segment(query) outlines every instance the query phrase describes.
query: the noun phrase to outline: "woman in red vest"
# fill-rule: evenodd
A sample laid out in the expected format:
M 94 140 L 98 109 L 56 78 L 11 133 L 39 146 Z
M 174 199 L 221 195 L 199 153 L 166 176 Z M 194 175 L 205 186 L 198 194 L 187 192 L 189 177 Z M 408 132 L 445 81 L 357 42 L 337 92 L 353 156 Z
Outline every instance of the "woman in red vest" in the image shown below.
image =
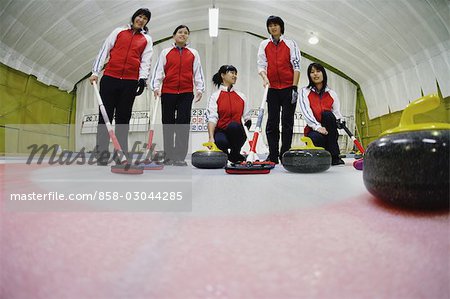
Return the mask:
M 143 92 L 149 75 L 153 45 L 151 37 L 147 33 L 147 25 L 151 18 L 151 14 L 149 10 L 145 8 L 141 8 L 134 13 L 131 19 L 131 24 L 127 26 L 115 29 L 108 37 L 104 43 L 93 65 L 91 77 L 89 79 L 91 83 L 98 81 L 98 77 L 108 57 L 109 59 L 100 83 L 100 92 L 106 111 L 111 122 L 114 117 L 116 126 L 115 129 L 118 140 L 124 153 L 128 153 L 128 139 L 129 123 L 131 116 L 134 99 Z M 100 112 L 97 133 L 97 165 L 107 165 L 110 155 L 108 147 L 109 145 L 109 137 L 102 114 Z
M 208 125 L 209 142 L 215 142 L 216 146 L 228 155 L 228 160 L 234 163 L 241 161 L 245 161 L 245 158 L 239 153 L 247 138 L 242 123 L 241 119 L 244 118 L 245 124 L 249 129 L 251 125 L 250 114 L 250 108 L 248 103 L 244 94 L 233 89 L 233 85 L 237 82 L 237 69 L 231 65 L 223 65 L 213 77 L 213 82 L 219 89 L 212 94 L 208 102 L 206 114 Z
M 169 48 L 164 49 L 161 53 L 152 77 L 151 86 L 154 92 L 155 98 L 161 97 L 162 112 L 163 134 L 165 157 L 164 165 L 187 166 L 185 159 L 188 149 L 190 124 L 192 103 L 194 98 L 194 84 L 196 91 L 195 101 L 199 102 L 205 89 L 204 82 L 204 78 L 199 56 L 198 51 L 187 46 L 187 41 L 190 33 L 189 28 L 185 25 L 179 25 L 173 32 L 174 44 Z
M 299 49 L 296 42 L 284 36 L 284 22 L 279 16 L 270 16 L 266 22 L 266 26 L 271 38 L 262 41 L 259 47 L 257 65 L 258 63 L 258 72 L 262 79 L 264 87 L 270 86 L 267 97 L 268 117 L 266 129 L 266 134 L 269 147 L 269 155 L 267 159 L 277 164 L 279 163 L 279 157 L 282 157 L 283 153 L 290 149 L 293 135 L 294 116 L 296 104 L 298 96 L 297 87 L 300 77 L 300 65 L 301 57 Z M 282 128 L 281 137 L 281 149 L 279 148 L 280 132 L 280 111 L 281 113 L 281 124 Z
M 327 86 L 327 75 L 324 67 L 318 63 L 313 63 L 309 65 L 307 72 L 308 73 L 309 85 L 301 89 L 299 104 L 304 118 L 307 124 L 304 130 L 304 135 L 310 138 L 316 146 L 323 147 L 332 154 L 332 165 L 336 165 L 345 164 L 343 160 L 339 158 L 338 135 L 338 130 L 339 123 L 343 121 L 343 117 L 340 111 L 340 104 L 339 99 L 336 93 Z

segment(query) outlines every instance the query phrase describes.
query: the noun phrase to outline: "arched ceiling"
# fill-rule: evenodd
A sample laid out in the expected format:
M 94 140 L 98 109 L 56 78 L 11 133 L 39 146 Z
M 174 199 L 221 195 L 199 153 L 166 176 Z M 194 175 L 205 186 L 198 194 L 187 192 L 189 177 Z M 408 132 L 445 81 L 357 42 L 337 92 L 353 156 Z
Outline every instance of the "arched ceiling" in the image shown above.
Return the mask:
M 286 26 L 286 35 L 297 41 L 301 50 L 333 66 L 346 74 L 367 89 L 368 94 L 380 81 L 385 89 L 390 88 L 384 83 L 383 79 L 415 68 L 416 76 L 403 75 L 400 79 L 404 91 L 410 84 L 419 84 L 418 90 L 431 88 L 422 86 L 419 65 L 425 61 L 431 65 L 431 74 L 448 86 L 449 60 L 450 39 L 449 34 L 449 0 L 378 0 L 252 1 L 216 0 L 214 5 L 220 9 L 219 27 L 249 32 L 266 37 L 265 19 L 270 15 L 279 15 L 284 19 Z M 2 0 L 0 11 L 0 56 L 1 62 L 27 73 L 36 75 L 44 83 L 55 85 L 62 89 L 71 90 L 76 82 L 89 73 L 92 62 L 106 36 L 116 27 L 127 23 L 135 10 L 141 7 L 147 7 L 153 12 L 149 25 L 151 36 L 156 41 L 170 36 L 174 28 L 181 23 L 186 24 L 193 30 L 208 29 L 208 8 L 212 7 L 212 1 L 190 0 L 142 1 L 104 0 L 36 0 Z M 313 31 L 321 40 L 317 45 L 310 45 L 307 41 Z M 440 63 L 432 63 L 433 57 L 440 57 Z M 403 91 L 405 98 L 413 96 Z

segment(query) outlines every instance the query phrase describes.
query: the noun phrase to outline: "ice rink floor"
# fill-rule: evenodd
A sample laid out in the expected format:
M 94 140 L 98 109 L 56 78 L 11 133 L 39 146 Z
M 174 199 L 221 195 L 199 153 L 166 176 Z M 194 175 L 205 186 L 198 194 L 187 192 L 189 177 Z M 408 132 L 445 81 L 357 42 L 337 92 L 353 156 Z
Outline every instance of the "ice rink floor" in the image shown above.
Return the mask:
M 86 166 L 50 166 L 26 165 L 23 160 L 7 159 L 0 164 L 2 184 L 1 227 L 1 261 L 0 298 L 287 298 L 450 298 L 450 229 L 448 212 L 428 212 L 406 211 L 387 205 L 370 195 L 364 187 L 362 173 L 352 167 L 353 159 L 345 159 L 347 165 L 334 167 L 320 174 L 290 174 L 280 164 L 268 175 L 227 175 L 224 170 L 202 170 L 191 167 L 171 167 L 134 176 L 113 174 L 108 167 Z M 121 205 L 99 201 L 77 202 L 11 201 L 10 193 L 28 194 L 53 192 L 61 194 L 91 193 L 102 188 L 124 192 L 148 192 L 162 188 L 176 190 L 180 185 L 187 186 L 183 205 L 174 205 L 164 202 L 154 208 L 148 199 L 144 204 L 123 200 Z

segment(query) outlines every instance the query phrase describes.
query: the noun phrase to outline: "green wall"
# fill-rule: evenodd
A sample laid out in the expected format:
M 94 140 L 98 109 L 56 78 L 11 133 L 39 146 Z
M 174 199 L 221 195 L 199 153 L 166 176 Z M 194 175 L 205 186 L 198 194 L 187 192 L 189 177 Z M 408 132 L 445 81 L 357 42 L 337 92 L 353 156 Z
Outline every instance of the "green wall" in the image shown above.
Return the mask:
M 357 138 L 362 142 L 365 148 L 371 142 L 377 139 L 380 134 L 386 130 L 396 127 L 399 123 L 402 111 L 392 113 L 376 118 L 369 120 L 367 106 L 363 94 L 358 86 L 357 94 L 356 109 L 355 116 L 357 127 Z M 450 123 L 450 97 L 443 98 L 438 85 L 438 93 L 441 100 L 440 106 L 436 109 L 427 113 L 415 116 L 415 123 L 439 122 Z
M 36 77 L 28 75 L 1 64 L 0 65 L 0 153 L 28 153 L 26 147 L 32 143 L 45 144 L 59 144 L 65 149 L 73 148 L 74 144 L 74 138 L 69 137 L 74 136 L 73 127 L 69 125 L 75 123 L 75 93 L 68 93 L 53 86 L 48 86 L 37 81 Z

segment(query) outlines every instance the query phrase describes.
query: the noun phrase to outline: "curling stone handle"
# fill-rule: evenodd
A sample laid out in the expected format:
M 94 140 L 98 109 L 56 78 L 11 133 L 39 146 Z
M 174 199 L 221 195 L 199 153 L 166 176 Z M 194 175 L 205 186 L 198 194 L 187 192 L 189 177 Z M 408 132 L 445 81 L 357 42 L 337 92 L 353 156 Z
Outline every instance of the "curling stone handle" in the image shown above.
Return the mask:
M 206 142 L 202 144 L 204 146 L 208 148 L 209 150 L 214 151 L 220 151 L 220 148 L 219 150 L 215 143 L 211 142 Z
M 403 112 L 400 120 L 399 127 L 403 127 L 408 126 L 414 124 L 414 115 L 421 114 L 433 110 L 439 107 L 440 103 L 439 98 L 437 94 L 432 94 L 425 96 L 416 100 L 412 102 L 405 108 Z
M 311 139 L 311 138 L 304 136 L 301 138 L 301 142 L 302 140 L 306 145 L 307 146 L 303 148 L 305 149 L 324 149 L 322 148 L 316 147 Z

